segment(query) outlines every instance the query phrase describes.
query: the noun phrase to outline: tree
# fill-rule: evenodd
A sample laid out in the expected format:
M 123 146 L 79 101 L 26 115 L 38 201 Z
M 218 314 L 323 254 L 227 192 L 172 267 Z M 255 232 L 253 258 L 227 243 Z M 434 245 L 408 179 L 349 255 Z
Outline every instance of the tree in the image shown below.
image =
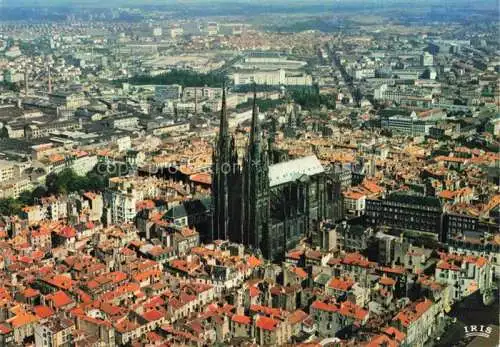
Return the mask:
M 30 205 L 37 202 L 37 200 L 45 196 L 54 194 L 56 195 L 82 191 L 102 191 L 107 187 L 109 175 L 101 173 L 95 169 L 84 176 L 79 176 L 71 169 L 66 169 L 58 173 L 51 173 L 46 178 L 46 186 L 38 186 L 32 191 L 25 191 L 21 193 L 18 199 L 9 198 L 7 199 L 0 199 L 0 215 L 16 215 L 20 213 L 23 206 Z M 120 170 L 117 169 L 114 175 L 122 174 L 126 174 L 126 165 L 121 163 Z
M 29 191 L 25 191 L 21 192 L 18 198 L 18 201 L 24 205 L 31 205 L 33 202 L 33 197 L 31 192 Z
M 47 192 L 50 194 L 55 194 L 58 192 L 57 189 L 57 178 L 58 180 L 57 174 L 54 173 L 50 173 L 46 178 L 46 182 Z
M 48 194 L 48 191 L 46 187 L 44 186 L 37 186 L 33 191 L 31 194 L 33 198 L 33 200 L 42 198 Z
M 138 85 L 153 84 L 160 85 L 179 84 L 185 87 L 207 86 L 214 87 L 220 87 L 225 78 L 224 74 L 212 72 L 206 74 L 188 70 L 173 70 L 169 72 L 155 76 L 143 75 L 134 76 L 126 81 L 130 83 Z
M 296 103 L 300 104 L 303 108 L 308 110 L 319 109 L 323 105 L 330 109 L 335 109 L 335 99 L 336 99 L 334 95 L 324 95 L 319 93 L 319 87 L 315 86 L 311 88 L 301 88 L 295 89 L 291 91 L 291 96 Z
M 47 176 L 46 181 L 47 190 L 49 194 L 64 194 L 80 190 L 85 184 L 85 182 L 81 182 L 82 178 L 77 175 L 72 169 L 68 168 L 69 169 L 65 169 L 58 174 L 52 173 Z
M 99 174 L 93 171 L 92 171 L 87 174 L 87 177 L 89 185 L 89 189 L 92 190 L 102 190 L 106 188 L 107 187 L 108 177 L 101 174 Z
M 0 215 L 10 216 L 14 215 L 18 215 L 21 211 L 21 207 L 22 207 L 21 203 L 17 200 L 12 198 L 9 198 L 5 199 L 0 199 Z

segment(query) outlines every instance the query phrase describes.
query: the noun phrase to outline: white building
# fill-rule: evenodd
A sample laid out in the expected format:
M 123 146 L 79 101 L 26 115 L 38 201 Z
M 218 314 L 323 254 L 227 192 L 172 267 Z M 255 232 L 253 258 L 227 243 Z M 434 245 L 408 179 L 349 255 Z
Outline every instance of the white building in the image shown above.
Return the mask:
M 129 222 L 133 222 L 136 215 L 136 206 L 137 200 L 135 194 L 121 191 L 112 191 L 107 194 L 107 199 L 110 207 L 112 223 L 115 224 L 119 224 Z
M 71 167 L 76 174 L 80 176 L 83 176 L 94 169 L 98 162 L 98 159 L 96 155 L 93 155 L 89 156 L 84 156 L 77 158 L 72 161 Z
M 20 177 L 22 178 L 13 179 L 0 183 L 0 198 L 18 198 L 23 191 L 33 190 L 33 185 L 29 178 L 25 177 Z
M 283 69 L 267 71 L 256 71 L 238 72 L 233 75 L 235 85 L 247 85 L 255 83 L 261 85 L 283 85 L 306 86 L 312 85 L 312 77 L 304 73 L 300 74 L 299 73 L 289 74 Z
M 130 136 L 125 136 L 116 140 L 116 143 L 118 147 L 118 151 L 121 152 L 125 151 L 131 148 L 132 148 L 132 144 Z
M 4 160 L 0 160 L 0 182 L 6 181 L 12 179 L 19 174 L 19 170 L 13 162 L 8 161 Z
M 343 193 L 344 197 L 344 210 L 347 214 L 352 215 L 359 216 L 364 214 L 365 210 L 366 199 L 366 195 L 362 193 L 354 191 L 347 191 Z
M 421 55 L 420 60 L 421 66 L 424 67 L 432 66 L 434 63 L 433 59 L 433 55 L 427 52 L 425 52 Z
M 413 112 L 411 117 L 399 115 L 388 117 L 381 120 L 381 127 L 384 129 L 388 129 L 394 132 L 401 134 L 412 136 L 421 136 L 428 135 L 431 127 L 434 125 L 434 122 L 428 122 L 423 120 L 419 120 Z
M 435 274 L 435 278 L 437 282 L 450 285 L 451 291 L 452 301 L 459 301 L 478 290 L 482 293 L 486 290 L 490 289 L 492 285 L 492 274 L 493 270 L 490 262 L 487 258 L 479 256 L 450 254 L 446 253 L 442 253 L 441 258 L 436 267 Z
M 161 27 L 157 27 L 153 29 L 153 35 L 154 37 L 158 37 L 162 36 L 162 29 Z
M 431 300 L 425 299 L 420 301 L 411 303 L 397 314 L 392 321 L 393 324 L 397 329 L 406 334 L 406 342 L 408 346 L 422 347 L 431 337 L 437 325 L 438 317 L 443 312 L 440 312 L 441 306 L 434 304 Z
M 172 100 L 178 100 L 180 97 L 182 93 L 182 86 L 177 84 L 172 84 L 174 85 L 159 85 L 155 86 L 155 99 L 159 101 Z

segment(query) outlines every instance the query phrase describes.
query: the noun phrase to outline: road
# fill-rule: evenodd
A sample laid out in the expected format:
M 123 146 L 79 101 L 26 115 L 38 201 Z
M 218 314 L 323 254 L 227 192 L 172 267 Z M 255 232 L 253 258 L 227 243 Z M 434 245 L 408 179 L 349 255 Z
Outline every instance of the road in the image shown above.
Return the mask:
M 446 329 L 444 335 L 442 335 L 439 341 L 434 341 L 430 346 L 443 347 L 460 347 L 464 346 L 477 347 L 498 347 L 499 305 L 498 299 L 492 306 L 486 306 L 482 304 L 482 300 L 479 293 L 475 293 L 463 301 L 454 305 L 448 316 L 457 319 L 455 323 L 451 323 Z M 482 337 L 470 338 L 465 338 L 465 333 L 464 326 L 474 325 L 478 326 L 482 325 L 492 327 L 494 332 L 487 338 Z

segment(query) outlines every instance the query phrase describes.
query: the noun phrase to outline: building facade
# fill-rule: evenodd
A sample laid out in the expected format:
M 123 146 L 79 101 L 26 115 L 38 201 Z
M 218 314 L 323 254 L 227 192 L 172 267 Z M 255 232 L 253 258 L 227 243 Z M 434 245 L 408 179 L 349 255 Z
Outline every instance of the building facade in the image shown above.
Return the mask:
M 442 235 L 442 215 L 443 209 L 440 202 L 437 198 L 398 194 L 391 194 L 387 199 L 366 199 L 366 222 L 371 225 L 381 225 L 397 229 L 412 230 L 433 234 L 440 240 L 444 239 L 444 235 Z
M 303 238 L 310 238 L 314 239 L 319 237 L 319 225 L 322 220 L 335 217 L 334 208 L 339 199 L 339 192 L 334 183 L 335 177 L 330 171 L 326 170 L 315 156 L 311 156 L 277 163 L 270 165 L 268 150 L 271 146 L 268 141 L 262 138 L 254 94 L 254 103 L 250 136 L 246 154 L 240 166 L 233 138 L 229 137 L 225 101 L 225 91 L 223 91 L 223 102 L 219 135 L 213 157 L 212 172 L 212 208 L 213 222 L 212 239 L 228 239 L 235 242 L 240 242 L 262 253 L 269 260 L 279 260 Z

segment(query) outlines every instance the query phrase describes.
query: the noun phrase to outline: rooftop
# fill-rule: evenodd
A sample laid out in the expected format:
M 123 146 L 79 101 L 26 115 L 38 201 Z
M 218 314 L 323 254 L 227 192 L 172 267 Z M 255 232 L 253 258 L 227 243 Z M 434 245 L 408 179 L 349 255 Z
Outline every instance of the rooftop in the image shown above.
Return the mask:
M 297 180 L 303 176 L 311 176 L 325 172 L 324 168 L 316 156 L 310 156 L 279 163 L 269 166 L 269 181 L 271 187 L 276 186 Z

